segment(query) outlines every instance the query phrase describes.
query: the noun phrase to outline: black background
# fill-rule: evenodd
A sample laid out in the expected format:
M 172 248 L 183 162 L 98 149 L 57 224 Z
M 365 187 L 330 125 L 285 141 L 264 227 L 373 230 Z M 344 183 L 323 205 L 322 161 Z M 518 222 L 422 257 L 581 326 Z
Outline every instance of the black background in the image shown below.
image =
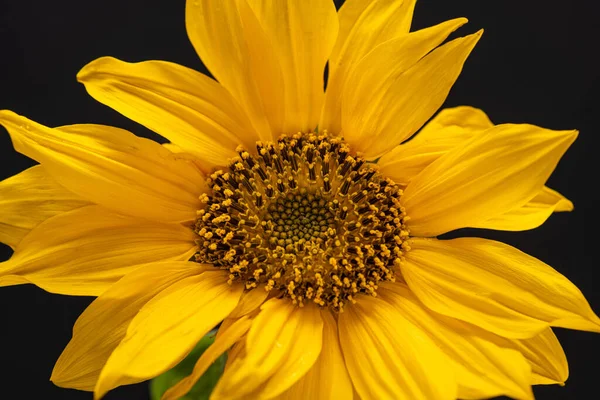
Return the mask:
M 471 105 L 484 109 L 495 123 L 527 122 L 554 129 L 579 129 L 581 134 L 550 179 L 549 184 L 575 202 L 575 212 L 555 214 L 542 228 L 520 233 L 480 232 L 475 233 L 507 242 L 549 263 L 571 279 L 584 293 L 594 309 L 600 313 L 600 284 L 598 279 L 596 230 L 598 219 L 597 169 L 599 136 L 596 114 L 600 89 L 600 66 L 598 60 L 598 35 L 596 26 L 599 9 L 593 0 L 529 0 L 525 1 L 421 0 L 417 5 L 413 30 L 432 25 L 454 17 L 467 16 L 471 22 L 459 30 L 459 36 L 482 28 L 486 30 L 444 106 Z M 184 1 L 112 0 L 95 1 L 67 0 L 44 1 L 0 0 L 0 109 L 8 108 L 49 126 L 90 122 L 119 126 L 153 139 L 157 136 L 92 99 L 75 79 L 76 72 L 85 64 L 100 56 L 109 55 L 128 61 L 159 59 L 171 61 L 206 72 L 186 36 L 184 21 Z M 91 394 L 56 387 L 48 380 L 53 364 L 70 337 L 72 324 L 91 299 L 53 295 L 31 285 L 0 288 L 1 398 L 27 398 L 92 399 Z M 571 374 L 566 386 L 535 387 L 537 399 L 586 399 L 597 385 L 596 360 L 600 353 L 600 335 L 558 329 L 557 333 L 569 358 Z M 0 127 L 0 180 L 9 177 L 32 165 L 32 161 L 14 152 L 7 133 Z M 148 399 L 146 384 L 116 389 L 106 399 Z M 0 245 L 0 261 L 12 254 L 8 247 Z

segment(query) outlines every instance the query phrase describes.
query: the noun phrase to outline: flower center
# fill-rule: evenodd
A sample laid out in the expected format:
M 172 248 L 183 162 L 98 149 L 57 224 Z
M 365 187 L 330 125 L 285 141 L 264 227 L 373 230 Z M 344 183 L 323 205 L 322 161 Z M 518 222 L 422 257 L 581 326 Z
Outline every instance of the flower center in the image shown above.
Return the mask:
M 309 301 L 340 312 L 348 301 L 354 302 L 357 294 L 375 295 L 379 281 L 394 281 L 401 258 L 408 247 L 406 242 L 409 233 L 405 223 L 408 219 L 400 202 L 402 191 L 400 187 L 378 173 L 375 165 L 367 163 L 360 156 L 352 155 L 342 139 L 324 134 L 311 133 L 280 137 L 277 144 L 257 142 L 257 157 L 239 147 L 239 158 L 232 161 L 227 172 L 220 170 L 213 173 L 208 181 L 211 191 L 200 198 L 207 205 L 199 211 L 194 231 L 199 235 L 196 261 L 230 271 L 229 282 L 243 282 L 248 290 L 262 288 L 278 296 L 290 298 L 293 303 L 302 306 Z

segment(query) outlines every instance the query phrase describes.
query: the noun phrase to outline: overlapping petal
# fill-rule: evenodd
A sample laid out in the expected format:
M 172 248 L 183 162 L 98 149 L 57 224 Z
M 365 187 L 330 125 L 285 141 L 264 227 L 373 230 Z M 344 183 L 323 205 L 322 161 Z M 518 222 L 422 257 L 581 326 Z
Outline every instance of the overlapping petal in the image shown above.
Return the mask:
M 532 370 L 532 379 L 531 383 L 535 385 L 542 384 L 559 384 L 563 386 L 569 375 L 569 370 L 566 356 L 557 338 L 551 328 L 547 328 L 537 335 L 531 338 L 518 340 L 513 342 L 516 349 L 520 351 L 525 357 L 531 366 Z
M 9 132 L 16 150 L 41 163 L 45 169 L 59 184 L 85 199 L 124 214 L 163 221 L 176 222 L 193 220 L 201 204 L 198 198 L 205 190 L 204 177 L 193 162 L 172 153 L 156 142 L 136 136 L 122 129 L 98 125 L 74 125 L 51 129 L 9 111 L 0 111 L 0 122 Z
M 389 40 L 405 35 L 409 32 L 416 0 L 346 0 L 338 11 L 339 25 L 339 34 L 329 60 L 329 74 L 324 105 L 319 126 L 336 133 L 341 131 L 341 112 L 342 92 L 353 66 L 367 54 L 379 45 Z
M 225 88 L 212 79 L 198 72 L 176 64 L 162 61 L 149 61 L 137 63 L 129 63 L 110 57 L 103 57 L 88 64 L 79 72 L 77 79 L 84 84 L 89 94 L 96 99 L 163 136 L 187 152 L 197 157 L 199 161 L 206 165 L 206 170 L 215 165 L 225 165 L 228 159 L 237 155 L 235 151 L 237 146 L 244 145 L 251 150 L 259 138 L 245 113 Z
M 439 158 L 453 149 L 466 143 L 475 136 L 494 126 L 485 113 L 478 109 L 466 106 L 461 106 L 442 110 L 429 122 L 408 142 L 398 145 L 379 159 L 377 163 L 382 174 L 392 179 L 399 184 L 405 186 L 424 169 Z
M 329 310 L 322 310 L 321 314 L 323 321 L 323 344 L 319 357 L 310 370 L 291 387 L 277 398 L 288 400 L 305 400 L 308 393 L 313 400 L 321 400 L 353 399 L 353 387 L 344 362 L 339 342 L 337 324 Z
M 285 119 L 280 133 L 310 132 L 315 129 L 319 121 L 324 95 L 324 75 L 325 65 L 335 43 L 338 31 L 338 20 L 334 3 L 330 0 L 281 1 L 277 0 L 247 0 L 266 34 L 272 41 L 274 50 L 283 74 L 285 110 Z
M 245 110 L 260 138 L 264 140 L 270 140 L 280 134 L 285 116 L 285 107 L 284 78 L 272 38 L 268 37 L 256 16 L 245 0 L 222 1 L 206 0 L 187 0 L 186 5 L 186 24 L 188 36 L 203 62 L 213 75 L 233 96 Z
M 258 309 L 264 302 L 268 296 L 268 292 L 264 290 L 251 290 L 245 292 L 242 296 L 238 305 L 231 313 L 227 318 L 232 318 L 236 319 L 246 315 Z
M 452 368 L 458 383 L 458 397 L 462 399 L 475 399 L 488 398 L 504 395 L 517 399 L 533 399 L 530 384 L 531 368 L 521 353 L 517 350 L 501 346 L 497 336 L 477 328 L 466 323 L 448 318 L 429 312 L 426 308 L 405 285 L 396 283 L 390 284 L 386 283 L 378 292 L 382 298 L 391 304 L 408 319 L 423 330 L 448 357 L 452 363 Z
M 93 301 L 78 319 L 73 328 L 73 337 L 59 358 L 52 373 L 51 380 L 58 386 L 83 390 L 93 391 L 101 371 L 111 354 L 125 336 L 129 323 L 146 303 L 163 290 L 184 278 L 201 273 L 205 268 L 199 264 L 183 261 L 169 261 L 142 265 L 124 277 Z
M 522 206 L 490 219 L 474 225 L 473 227 L 488 229 L 493 229 L 511 231 L 518 231 L 532 229 L 536 228 L 543 224 L 554 212 L 572 211 L 574 207 L 572 202 L 556 191 L 544 186 L 540 192 L 531 200 Z
M 449 33 L 467 21 L 464 19 L 457 19 L 389 41 L 379 46 L 361 60 L 348 79 L 351 85 L 346 85 L 343 93 L 342 116 L 342 134 L 352 148 L 364 153 L 366 159 L 374 159 L 384 154 L 414 134 L 434 113 L 441 106 L 460 72 L 466 59 L 481 36 L 482 31 L 452 41 L 428 53 L 434 47 L 446 38 Z
M 267 399 L 275 397 L 289 388 L 303 376 L 315 363 L 321 351 L 322 346 L 323 322 L 318 308 L 313 303 L 299 308 L 286 299 L 272 299 L 263 304 L 261 311 L 253 322 L 245 342 L 246 351 L 243 357 L 239 356 L 227 366 L 212 395 L 212 399 L 239 399 L 244 398 Z
M 161 400 L 175 400 L 180 398 L 189 392 L 197 381 L 216 360 L 239 340 L 251 328 L 251 320 L 245 316 L 236 320 L 229 326 L 225 328 L 222 326 L 219 328 L 220 334 L 215 340 L 201 356 L 197 361 L 191 374 L 175 384 L 164 393 Z
M 427 307 L 439 313 L 468 322 L 502 336 L 519 339 L 531 338 L 551 326 L 600 332 L 600 319 L 596 316 L 579 290 L 569 280 L 546 264 L 508 245 L 494 241 L 476 238 L 463 238 L 450 240 L 420 239 L 411 239 L 411 248 L 402 267 L 402 274 L 411 289 Z
M 422 171 L 435 161 L 452 150 L 464 145 L 478 135 L 483 135 L 486 130 L 495 126 L 482 110 L 466 106 L 461 106 L 443 110 L 421 129 L 416 136 L 409 141 L 397 146 L 378 160 L 381 173 L 393 179 L 396 183 L 405 186 Z M 573 210 L 573 204 L 558 192 L 544 186 L 533 199 L 521 206 L 473 225 L 473 227 L 514 231 L 538 228 L 553 212 L 568 211 Z
M 201 338 L 228 315 L 236 307 L 244 286 L 227 284 L 227 274 L 223 271 L 207 271 L 200 274 L 182 279 L 162 291 L 144 305 L 129 325 L 125 336 L 110 356 L 101 372 L 94 391 L 96 398 L 100 398 L 107 392 L 117 386 L 140 382 L 156 376 L 173 367 L 187 355 Z
M 21 240 L 34 228 L 42 222 L 56 215 L 91 204 L 58 184 L 53 178 L 49 176 L 42 166 L 37 165 L 0 182 L 0 242 L 4 243 L 15 249 Z
M 346 307 L 338 318 L 340 342 L 347 368 L 353 384 L 361 399 L 370 400 L 401 398 L 420 400 L 450 399 L 454 400 L 457 396 L 457 386 L 450 361 L 427 336 L 423 331 L 408 320 L 405 316 L 383 300 L 363 295 L 357 303 Z
M 32 283 L 50 292 L 73 295 L 100 295 L 111 285 L 140 264 L 159 261 L 189 259 L 195 251 L 196 245 L 194 241 L 196 237 L 192 230 L 179 224 L 166 224 L 119 215 L 96 205 L 90 205 L 58 215 L 40 224 L 20 242 L 11 258 L 0 264 L 0 286 L 15 284 L 15 279 L 19 279 L 21 283 Z
M 412 236 L 436 236 L 446 232 L 464 227 L 477 226 L 485 221 L 521 207 L 539 193 L 561 157 L 578 135 L 576 131 L 553 131 L 530 125 L 504 124 L 487 130 L 485 134 L 477 136 L 463 146 L 455 148 L 431 164 L 412 180 L 404 192 L 403 203 L 411 220 L 409 224 Z

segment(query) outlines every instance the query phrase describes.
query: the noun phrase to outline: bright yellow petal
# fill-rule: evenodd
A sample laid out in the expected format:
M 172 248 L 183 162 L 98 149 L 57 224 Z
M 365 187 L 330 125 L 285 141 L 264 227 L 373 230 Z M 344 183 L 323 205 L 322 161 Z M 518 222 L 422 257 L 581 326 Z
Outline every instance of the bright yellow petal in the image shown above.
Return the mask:
M 393 0 L 346 0 L 338 11 L 339 25 L 339 34 L 329 60 L 329 76 L 324 107 L 319 126 L 336 133 L 341 132 L 341 95 L 350 71 L 363 57 L 380 44 L 409 32 L 416 0 L 397 1 Z
M 462 238 L 453 240 L 415 239 L 410 241 L 411 250 L 407 252 L 405 261 L 402 266 L 402 273 L 410 288 L 427 307 L 439 313 L 468 322 L 502 336 L 520 339 L 534 337 L 549 326 L 600 332 L 600 319 L 596 316 L 579 290 L 569 280 L 546 264 L 506 244 L 480 238 Z
M 317 306 L 311 304 L 299 308 L 286 299 L 272 299 L 263 304 L 260 312 L 254 321 L 246 339 L 246 353 L 244 357 L 239 357 L 227 366 L 223 375 L 212 393 L 211 400 L 227 399 L 231 400 L 244 398 L 261 399 L 270 399 L 284 392 L 303 376 L 314 364 L 321 350 L 323 327 L 323 323 Z
M 238 341 L 249 329 L 251 325 L 251 320 L 247 317 L 241 317 L 225 329 L 223 327 L 219 328 L 219 332 L 223 331 L 201 356 L 197 361 L 191 374 L 175 384 L 164 393 L 161 400 L 176 400 L 187 394 L 198 380 L 215 361 L 218 357 L 224 353 Z
M 406 185 L 425 168 L 440 157 L 456 147 L 464 144 L 476 135 L 494 126 L 485 113 L 478 109 L 466 106 L 462 106 L 443 110 L 421 129 L 416 136 L 406 143 L 397 146 L 379 159 L 378 164 L 383 175 L 392 179 L 398 184 Z
M 338 335 L 337 323 L 331 314 L 329 310 L 322 311 L 321 315 L 324 323 L 323 328 L 323 343 L 321 352 L 318 359 L 309 371 L 291 387 L 277 398 L 280 400 L 305 400 L 307 396 L 314 400 L 324 400 L 353 399 L 353 387 L 349 377 L 341 351 Z
M 313 0 L 291 1 L 269 0 L 247 0 L 266 34 L 271 40 L 283 73 L 285 100 L 285 118 L 281 133 L 291 133 L 312 131 L 317 126 L 321 111 L 324 95 L 324 73 L 325 65 L 333 47 L 338 33 L 338 21 L 334 3 L 330 0 Z
M 0 264 L 0 286 L 8 285 L 15 276 L 23 278 L 23 283 L 30 282 L 50 292 L 63 294 L 97 296 L 104 292 L 108 287 L 141 264 L 152 262 L 171 260 L 187 260 L 194 254 L 196 246 L 194 242 L 196 237 L 192 230 L 178 224 L 164 224 L 115 214 L 99 206 L 91 205 L 58 215 L 42 223 L 23 239 L 9 260 Z
M 60 184 L 81 197 L 121 213 L 151 219 L 173 222 L 193 220 L 201 204 L 198 198 L 205 189 L 205 183 L 202 175 L 194 163 L 172 153 L 159 144 L 147 139 L 141 138 L 121 129 L 97 125 L 75 125 L 52 129 L 36 123 L 9 111 L 0 111 L 0 122 L 9 132 L 16 150 L 41 163 L 49 174 Z
M 271 38 L 268 37 L 245 0 L 220 1 L 208 0 L 187 0 L 186 5 L 186 25 L 189 38 L 203 62 L 213 75 L 234 97 L 245 110 L 261 139 L 270 140 L 279 135 L 284 117 L 285 95 L 282 90 L 284 83 L 282 72 Z
M 413 236 L 435 236 L 452 230 L 476 225 L 488 219 L 522 206 L 539 193 L 561 157 L 578 135 L 576 131 L 553 131 L 526 124 L 518 125 L 506 124 L 497 126 L 476 137 L 463 146 L 457 147 L 430 165 L 412 180 L 404 192 L 402 200 L 411 219 L 408 224 Z
M 482 31 L 450 42 L 434 50 L 424 57 L 430 50 L 446 38 L 448 34 L 466 22 L 464 18 L 454 20 L 389 41 L 379 46 L 361 60 L 348 79 L 349 84 L 344 89 L 342 109 L 342 134 L 354 150 L 363 152 L 366 158 L 375 159 L 392 149 L 415 133 L 435 112 L 442 104 L 459 74 L 467 57 L 481 36 Z
M 209 166 L 213 165 L 226 165 L 228 159 L 237 155 L 235 148 L 242 143 L 249 149 L 253 149 L 258 137 L 245 113 L 223 86 L 205 75 L 177 64 L 160 61 L 149 61 L 137 63 L 127 63 L 111 57 L 103 57 L 88 64 L 77 75 L 78 80 L 84 84 L 88 92 L 92 97 L 161 135 Z
M 0 241 L 15 249 L 21 240 L 34 228 L 42 222 L 56 215 L 91 204 L 90 203 L 64 188 L 48 175 L 42 166 L 37 165 L 0 182 Z
M 51 380 L 58 386 L 82 390 L 93 391 L 101 371 L 112 352 L 125 336 L 128 325 L 143 306 L 161 291 L 184 278 L 201 273 L 204 267 L 196 263 L 180 261 L 170 261 L 143 265 L 125 276 L 89 305 L 78 319 L 73 328 L 73 337 L 59 358 L 52 372 Z
M 517 231 L 533 229 L 538 227 L 544 223 L 550 216 L 554 212 L 569 211 L 573 211 L 573 203 L 559 193 L 545 186 L 544 186 L 540 192 L 531 200 L 524 205 L 501 215 L 472 226 L 478 228 L 512 231 Z
M 449 325 L 450 319 L 428 311 L 425 307 L 404 284 L 393 284 L 383 284 L 378 291 L 382 298 L 387 301 L 414 324 L 422 329 L 451 360 L 458 384 L 458 397 L 462 399 L 474 399 L 489 398 L 504 395 L 517 399 L 533 399 L 530 383 L 530 367 L 521 353 L 513 349 L 504 348 L 497 344 L 496 336 L 488 332 L 481 330 L 461 321 L 453 320 Z
M 458 396 L 455 378 L 451 372 L 451 365 L 449 360 L 426 335 L 423 331 L 407 320 L 404 316 L 383 300 L 368 296 L 361 296 L 354 305 L 347 306 L 339 316 L 339 337 L 345 361 L 353 384 L 361 399 L 366 400 L 392 399 L 401 398 L 419 400 L 454 399 Z
M 170 286 L 146 303 L 130 324 L 125 337 L 111 355 L 101 373 L 94 391 L 96 398 L 100 398 L 108 391 L 118 386 L 140 382 L 152 378 L 173 367 L 185 357 L 202 337 L 221 321 L 236 307 L 243 289 L 242 285 L 227 285 L 227 273 L 220 271 L 207 271 L 199 275 L 185 278 Z
M 567 358 L 559 342 L 551 328 L 547 328 L 539 334 L 531 338 L 514 341 L 516 347 L 525 357 L 532 367 L 532 384 L 563 384 L 568 379 L 569 373 Z
M 466 106 L 461 106 L 443 110 L 419 131 L 417 135 L 409 141 L 398 146 L 388 153 L 382 156 L 378 163 L 382 174 L 405 186 L 424 169 L 439 158 L 454 149 L 464 144 L 477 135 L 494 126 L 485 113 L 481 110 Z M 479 223 L 473 227 L 514 231 L 532 229 L 539 226 L 554 212 L 573 210 L 573 204 L 559 193 L 547 187 L 543 187 L 541 191 L 529 202 L 517 208 Z
M 264 302 L 268 296 L 268 292 L 260 288 L 248 291 L 243 294 L 238 305 L 232 312 L 227 318 L 239 318 L 252 312 L 258 309 Z

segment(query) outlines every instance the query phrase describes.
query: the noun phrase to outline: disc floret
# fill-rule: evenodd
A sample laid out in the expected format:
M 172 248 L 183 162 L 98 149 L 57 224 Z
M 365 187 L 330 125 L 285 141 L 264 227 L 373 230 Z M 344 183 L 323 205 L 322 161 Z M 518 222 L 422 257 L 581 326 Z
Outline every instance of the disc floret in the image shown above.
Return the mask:
M 341 138 L 322 134 L 311 133 L 280 137 L 277 143 L 257 142 L 256 155 L 238 147 L 239 157 L 231 161 L 228 171 L 218 170 L 207 179 L 211 191 L 200 198 L 206 206 L 199 211 L 195 229 L 199 236 L 196 260 L 229 271 L 229 282 L 243 282 L 248 290 L 261 288 L 277 296 L 290 298 L 293 303 L 302 306 L 309 301 L 340 312 L 348 301 L 353 302 L 358 294 L 375 295 L 380 281 L 395 281 L 403 255 L 408 249 L 407 241 L 409 234 L 405 224 L 408 218 L 401 204 L 402 189 L 379 173 L 376 166 L 353 154 Z

